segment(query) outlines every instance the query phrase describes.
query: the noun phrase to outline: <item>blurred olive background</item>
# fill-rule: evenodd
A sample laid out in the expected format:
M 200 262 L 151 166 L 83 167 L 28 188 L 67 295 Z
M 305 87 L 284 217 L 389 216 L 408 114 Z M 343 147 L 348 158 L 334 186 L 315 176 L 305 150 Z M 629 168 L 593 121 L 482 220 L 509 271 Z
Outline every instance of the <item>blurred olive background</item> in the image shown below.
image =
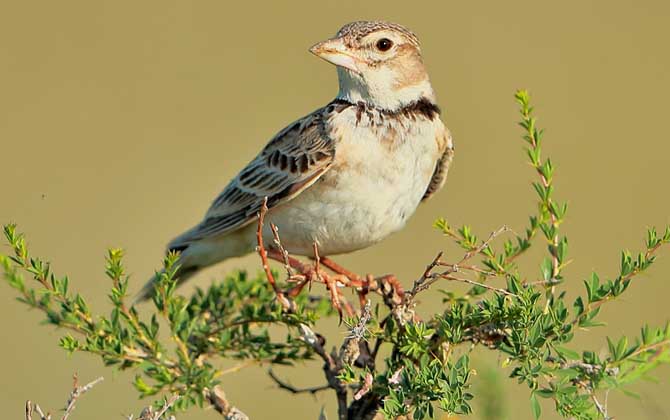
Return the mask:
M 457 249 L 431 227 L 432 220 L 443 215 L 454 225 L 471 224 L 482 237 L 504 223 L 521 232 L 534 209 L 533 176 L 522 149 L 513 94 L 516 88 L 529 87 L 546 134 L 544 151 L 556 162 L 557 195 L 571 204 L 565 227 L 574 261 L 566 271 L 566 287 L 572 295 L 582 291 L 582 281 L 592 269 L 609 276 L 617 273 L 620 249 L 642 247 L 645 227 L 670 223 L 670 201 L 666 186 L 670 147 L 667 125 L 670 90 L 670 3 L 663 1 L 469 2 L 309 1 L 289 2 L 65 1 L 20 2 L 0 1 L 0 167 L 2 171 L 0 222 L 17 222 L 28 238 L 33 253 L 51 259 L 55 272 L 69 274 L 72 286 L 83 293 L 99 311 L 108 311 L 103 257 L 107 246 L 124 247 L 135 291 L 160 263 L 165 242 L 198 221 L 216 194 L 278 129 L 330 100 L 336 93 L 335 69 L 306 52 L 308 47 L 354 19 L 385 19 L 400 22 L 418 32 L 431 77 L 457 145 L 457 155 L 445 190 L 419 210 L 406 229 L 375 247 L 338 259 L 358 272 L 395 272 L 408 284 L 439 249 L 457 258 Z M 13 292 L 3 283 L 1 291 L 0 402 L 6 418 L 21 418 L 26 398 L 56 410 L 64 405 L 73 371 L 86 381 L 102 374 L 107 379 L 80 402 L 74 419 L 119 418 L 144 406 L 130 385 L 132 374 L 113 372 L 91 355 L 68 356 L 56 345 L 61 332 L 37 324 L 43 317 L 15 301 Z M 664 250 L 656 267 L 635 282 L 629 293 L 602 312 L 609 326 L 580 334 L 577 345 L 604 350 L 606 335 L 637 334 L 641 323 L 664 324 L 670 317 L 666 296 L 670 290 L 670 250 Z M 273 418 L 314 419 L 323 405 L 334 418 L 332 394 L 292 396 L 274 387 L 262 368 L 253 367 L 222 378 L 230 399 L 254 419 Z M 660 383 L 642 383 L 630 388 L 641 395 L 640 401 L 616 392 L 609 395 L 609 412 L 621 419 L 668 419 L 668 367 L 653 372 Z M 490 370 L 502 361 L 486 350 L 476 352 L 482 400 L 496 394 L 505 406 L 498 418 L 531 419 L 527 390 L 509 382 L 503 372 L 499 391 L 492 394 Z M 318 362 L 295 369 L 283 368 L 277 372 L 299 387 L 324 383 Z M 236 267 L 258 268 L 255 256 L 220 264 L 195 279 L 200 286 Z M 528 276 L 539 275 L 537 253 L 523 257 Z M 194 410 L 179 419 L 216 419 L 215 412 Z M 326 330 L 339 342 L 342 334 L 331 321 Z M 438 298 L 426 300 L 424 310 L 438 310 Z

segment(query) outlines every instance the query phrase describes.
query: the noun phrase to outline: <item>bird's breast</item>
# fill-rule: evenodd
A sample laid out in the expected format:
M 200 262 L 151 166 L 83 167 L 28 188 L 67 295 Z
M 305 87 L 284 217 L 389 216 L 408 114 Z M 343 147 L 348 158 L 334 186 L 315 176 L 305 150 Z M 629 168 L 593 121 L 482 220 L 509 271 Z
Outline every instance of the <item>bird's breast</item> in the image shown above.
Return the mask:
M 410 216 L 414 213 L 431 179 L 439 153 L 436 137 L 437 125 L 435 121 L 422 120 L 406 124 L 381 125 L 355 124 L 355 120 L 336 121 L 331 122 L 331 135 L 337 144 L 333 166 L 324 174 L 320 180 L 286 205 L 280 206 L 270 216 L 282 231 L 282 239 L 290 252 L 308 255 L 312 253 L 312 245 L 316 240 L 323 255 L 344 253 L 370 246 L 403 227 Z

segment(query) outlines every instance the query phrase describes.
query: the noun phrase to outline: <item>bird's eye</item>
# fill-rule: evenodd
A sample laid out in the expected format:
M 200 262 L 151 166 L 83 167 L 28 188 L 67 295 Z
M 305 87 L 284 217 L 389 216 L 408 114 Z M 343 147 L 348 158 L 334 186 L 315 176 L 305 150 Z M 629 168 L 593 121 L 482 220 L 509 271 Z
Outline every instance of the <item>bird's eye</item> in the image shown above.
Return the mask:
M 393 42 L 390 39 L 386 38 L 381 38 L 383 39 L 378 40 L 376 44 L 376 48 L 380 51 L 385 52 L 389 50 L 393 46 Z

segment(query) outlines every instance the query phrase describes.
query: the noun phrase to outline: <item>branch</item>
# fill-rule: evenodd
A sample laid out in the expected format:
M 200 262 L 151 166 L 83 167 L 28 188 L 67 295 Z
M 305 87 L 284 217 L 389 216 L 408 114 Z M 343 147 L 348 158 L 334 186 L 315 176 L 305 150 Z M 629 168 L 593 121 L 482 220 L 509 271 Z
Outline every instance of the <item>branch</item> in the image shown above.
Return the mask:
M 522 120 L 520 124 L 526 131 L 524 138 L 529 146 L 527 151 L 531 164 L 535 169 L 540 178 L 540 183 L 534 183 L 533 185 L 540 198 L 540 220 L 539 225 L 550 244 L 549 249 L 551 260 L 551 271 L 550 276 L 547 280 L 552 280 L 548 293 L 545 311 L 548 307 L 550 298 L 554 295 L 556 286 L 554 280 L 560 280 L 560 273 L 564 255 L 559 249 L 559 227 L 567 210 L 567 204 L 561 205 L 552 198 L 553 188 L 553 176 L 554 168 L 550 159 L 542 162 L 540 146 L 543 130 L 536 127 L 536 118 L 532 115 L 533 109 L 530 105 L 530 97 L 527 91 L 518 91 L 515 96 L 521 108 Z
M 81 387 L 78 384 L 78 379 L 76 373 L 73 377 L 74 382 L 73 389 L 69 395 L 68 399 L 65 406 L 64 413 L 60 420 L 68 420 L 75 408 L 75 404 L 81 396 L 91 390 L 94 386 L 103 381 L 103 377 L 98 378 Z M 25 405 L 25 420 L 31 420 L 35 411 L 38 415 L 40 420 L 49 420 L 53 419 L 50 413 L 45 414 L 39 405 L 28 400 Z
M 75 404 L 78 398 L 87 392 L 100 382 L 104 381 L 104 377 L 100 377 L 82 387 L 78 387 L 78 379 L 76 373 L 73 378 L 74 382 L 73 389 L 66 404 L 65 412 L 61 420 L 67 420 L 71 414 L 75 407 Z
M 224 390 L 217 385 L 211 389 L 207 389 L 205 392 L 205 396 L 216 411 L 222 414 L 225 420 L 249 420 L 248 416 L 237 408 L 231 405 L 227 399 Z
M 277 376 L 275 374 L 272 369 L 268 369 L 268 374 L 273 381 L 282 389 L 286 390 L 294 394 L 309 393 L 313 395 L 321 391 L 331 389 L 333 388 L 328 384 L 320 386 L 305 388 L 297 388 L 293 386 L 288 383 L 283 381 Z
M 426 268 L 420 278 L 415 281 L 412 290 L 406 293 L 406 302 L 410 302 L 420 292 L 426 290 L 439 279 L 443 279 L 462 282 L 475 286 L 480 287 L 510 296 L 516 296 L 515 294 L 503 289 L 495 287 L 469 279 L 454 276 L 451 274 L 459 272 L 463 269 L 474 272 L 487 277 L 496 275 L 496 273 L 482 269 L 476 266 L 464 264 L 472 258 L 488 249 L 491 242 L 499 235 L 510 230 L 507 226 L 503 226 L 492 232 L 487 239 L 477 246 L 473 247 L 466 252 L 459 262 L 455 263 L 446 263 L 441 260 L 443 253 L 439 252 L 434 259 Z M 446 271 L 439 273 L 434 273 L 433 270 L 438 267 L 447 267 Z

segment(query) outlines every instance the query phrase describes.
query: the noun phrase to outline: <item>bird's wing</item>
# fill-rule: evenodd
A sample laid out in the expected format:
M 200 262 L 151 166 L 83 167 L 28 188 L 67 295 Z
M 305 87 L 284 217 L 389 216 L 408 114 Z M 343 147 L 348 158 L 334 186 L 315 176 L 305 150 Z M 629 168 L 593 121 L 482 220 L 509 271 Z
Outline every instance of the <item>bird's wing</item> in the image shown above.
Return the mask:
M 454 153 L 454 148 L 451 133 L 445 126 L 443 131 L 439 133 L 437 140 L 442 152 L 441 157 L 438 159 L 432 178 L 422 199 L 424 201 L 431 197 L 433 194 L 441 189 L 446 181 L 448 170 L 452 161 Z
M 325 123 L 329 112 L 324 108 L 296 121 L 277 134 L 266 146 L 228 185 L 214 201 L 200 224 L 176 238 L 168 245 L 168 249 L 181 250 L 193 242 L 233 231 L 253 221 L 267 196 L 267 207 L 271 208 L 291 199 L 310 186 L 332 165 L 335 153 L 334 141 L 327 135 Z

